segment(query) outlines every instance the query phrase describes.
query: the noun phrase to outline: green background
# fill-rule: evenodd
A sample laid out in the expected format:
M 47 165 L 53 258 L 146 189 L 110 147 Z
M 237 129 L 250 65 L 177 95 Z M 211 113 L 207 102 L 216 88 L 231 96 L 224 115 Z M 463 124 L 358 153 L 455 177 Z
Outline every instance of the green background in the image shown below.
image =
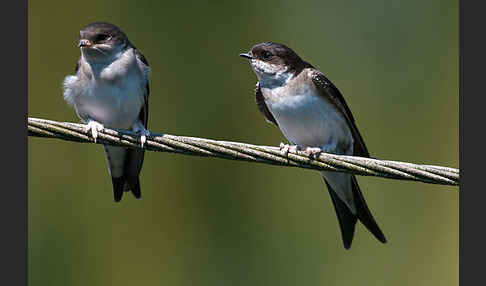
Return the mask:
M 136 200 L 127 193 L 120 204 L 114 204 L 102 146 L 29 137 L 29 285 L 434 285 L 458 285 L 458 188 L 370 177 L 357 177 L 368 204 L 390 243 L 381 244 L 359 223 L 352 247 L 348 252 L 343 248 L 336 216 L 325 186 L 318 173 L 308 170 L 153 152 L 147 153 L 141 176 L 143 200 Z M 88 23 L 99 20 L 108 21 L 120 26 L 148 60 L 152 68 L 149 129 L 158 132 L 277 146 L 284 138 L 277 128 L 265 122 L 254 102 L 253 90 L 256 78 L 246 61 L 237 56 L 262 40 L 285 43 L 327 75 L 344 95 L 372 155 L 377 158 L 458 167 L 458 1 L 258 1 L 222 1 L 29 1 L 29 116 L 64 121 L 78 121 L 74 111 L 63 101 L 61 84 L 64 77 L 72 73 L 79 53 L 76 43 L 79 30 Z

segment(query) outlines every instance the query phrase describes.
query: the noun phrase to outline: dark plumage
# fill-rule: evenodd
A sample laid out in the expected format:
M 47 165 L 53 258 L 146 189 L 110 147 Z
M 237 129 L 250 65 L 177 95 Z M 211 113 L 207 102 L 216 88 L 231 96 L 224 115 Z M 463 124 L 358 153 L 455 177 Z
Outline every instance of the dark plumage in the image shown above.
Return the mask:
M 249 53 L 241 54 L 241 56 L 248 59 L 259 80 L 255 89 L 255 98 L 258 108 L 267 121 L 278 126 L 290 142 L 307 147 L 316 148 L 328 147 L 325 152 L 366 157 L 371 156 L 357 127 L 353 116 L 340 91 L 328 80 L 324 74 L 302 59 L 293 50 L 282 44 L 269 42 L 265 42 L 253 46 Z M 380 242 L 385 243 L 386 239 L 369 210 L 354 175 L 349 174 L 328 172 L 321 172 L 324 179 L 333 203 L 339 223 L 345 248 L 349 249 L 353 239 L 356 223 L 359 219 L 365 226 Z
M 78 116 L 86 123 L 95 121 L 107 127 L 124 129 L 133 128 L 142 129 L 143 136 L 147 133 L 149 84 L 148 77 L 149 66 L 147 60 L 128 39 L 125 33 L 118 27 L 112 24 L 104 22 L 94 22 L 84 27 L 79 34 L 79 46 L 81 50 L 81 55 L 75 67 L 75 75 L 66 77 L 64 84 L 64 96 L 67 101 L 74 106 Z M 144 149 L 139 149 L 109 146 L 104 147 L 112 180 L 114 201 L 119 202 L 122 198 L 124 192 L 131 191 L 136 198 L 141 198 L 139 176 L 144 159 Z M 92 136 L 96 139 L 94 132 Z M 87 86 L 91 88 L 82 88 Z

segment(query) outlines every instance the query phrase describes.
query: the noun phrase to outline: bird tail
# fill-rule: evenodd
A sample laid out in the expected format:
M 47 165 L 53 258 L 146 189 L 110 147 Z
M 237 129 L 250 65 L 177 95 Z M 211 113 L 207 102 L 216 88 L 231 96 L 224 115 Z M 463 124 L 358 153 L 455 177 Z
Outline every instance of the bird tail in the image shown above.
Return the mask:
M 138 176 L 136 177 L 127 177 L 124 187 L 123 191 L 127 192 L 131 191 L 135 198 L 140 199 L 141 197 L 141 193 L 140 184 Z
M 133 149 L 121 147 L 109 146 L 104 146 L 105 153 L 107 159 L 109 172 L 112 178 L 113 191 L 114 201 L 117 202 L 121 201 L 124 192 L 132 192 L 135 198 L 140 199 L 141 197 L 141 191 L 139 179 L 139 175 L 144 157 L 144 150 Z
M 124 176 L 120 176 L 122 177 L 112 177 L 113 193 L 115 203 L 116 202 L 120 202 L 123 196 L 123 193 L 131 191 L 135 198 L 140 199 L 141 197 L 141 190 L 140 188 L 139 177 L 128 179 Z
M 382 243 L 386 243 L 386 239 L 383 233 L 374 219 L 367 205 L 361 192 L 356 179 L 354 175 L 347 174 L 351 179 L 351 186 L 353 203 L 356 210 L 356 215 L 349 208 L 341 199 L 336 192 L 331 186 L 326 178 L 323 177 L 335 208 L 341 230 L 343 242 L 345 249 L 350 249 L 354 235 L 355 227 L 358 218 L 368 230 Z

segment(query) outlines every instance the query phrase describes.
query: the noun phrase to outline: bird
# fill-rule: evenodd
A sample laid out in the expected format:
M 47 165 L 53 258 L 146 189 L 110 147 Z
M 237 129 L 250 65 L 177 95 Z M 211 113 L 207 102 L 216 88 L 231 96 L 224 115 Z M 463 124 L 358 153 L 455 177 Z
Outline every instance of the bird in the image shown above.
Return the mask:
M 301 58 L 291 49 L 283 44 L 272 42 L 263 42 L 253 46 L 249 51 L 239 55 L 248 60 L 251 67 L 258 79 L 255 90 L 255 100 L 259 110 L 267 121 L 279 127 L 284 136 L 291 144 L 280 144 L 281 151 L 285 154 L 301 150 L 310 155 L 315 155 L 323 152 L 341 155 L 351 155 L 365 157 L 371 157 L 357 126 L 352 114 L 341 93 L 336 87 L 323 73 Z M 328 171 L 320 171 L 332 200 L 338 220 L 344 248 L 349 250 L 353 240 L 356 224 L 358 220 L 382 243 L 386 243 L 386 238 L 373 217 L 367 205 L 354 174 Z
M 147 129 L 148 119 L 149 78 L 150 68 L 146 58 L 129 40 L 127 36 L 120 28 L 113 24 L 105 22 L 93 22 L 81 29 L 79 33 L 78 44 L 81 54 L 75 66 L 74 75 L 67 75 L 63 81 L 63 98 L 75 111 L 80 120 L 86 124 L 86 132 L 90 132 L 95 142 L 98 137 L 98 133 L 106 128 L 114 128 L 134 131 L 140 135 L 140 142 L 143 147 L 150 133 Z M 123 193 L 131 191 L 135 198 L 140 199 L 141 195 L 139 176 L 144 159 L 144 148 L 130 148 L 104 145 L 104 149 L 109 171 L 112 181 L 114 202 L 118 202 L 122 199 Z

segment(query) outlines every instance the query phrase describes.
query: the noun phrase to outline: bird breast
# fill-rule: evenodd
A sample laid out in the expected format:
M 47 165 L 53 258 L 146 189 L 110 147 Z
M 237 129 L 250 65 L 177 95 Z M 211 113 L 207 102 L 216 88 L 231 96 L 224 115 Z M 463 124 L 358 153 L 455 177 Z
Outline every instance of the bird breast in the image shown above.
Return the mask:
M 145 75 L 141 72 L 132 49 L 122 55 L 110 64 L 105 66 L 90 65 L 82 59 L 78 73 L 74 76 L 67 76 L 64 82 L 64 96 L 66 100 L 74 106 L 77 112 L 84 120 L 89 119 L 95 120 L 101 123 L 107 127 L 128 129 L 137 119 L 144 102 L 146 80 Z
M 131 76 L 126 76 L 122 83 L 114 84 L 110 82 L 99 82 L 95 83 L 91 82 L 86 85 L 82 93 L 82 96 L 78 97 L 76 108 L 83 113 L 87 114 L 93 119 L 102 123 L 107 127 L 121 128 L 128 129 L 135 121 L 138 117 L 144 101 L 140 81 L 138 78 Z
M 323 147 L 328 151 L 333 151 L 336 153 L 345 154 L 352 153 L 352 135 L 345 119 L 328 100 L 318 94 L 314 86 L 309 84 L 305 86 L 300 85 L 296 88 L 291 85 L 287 85 L 271 89 L 262 89 L 266 103 L 272 114 L 275 118 L 284 136 L 292 143 L 304 146 Z

